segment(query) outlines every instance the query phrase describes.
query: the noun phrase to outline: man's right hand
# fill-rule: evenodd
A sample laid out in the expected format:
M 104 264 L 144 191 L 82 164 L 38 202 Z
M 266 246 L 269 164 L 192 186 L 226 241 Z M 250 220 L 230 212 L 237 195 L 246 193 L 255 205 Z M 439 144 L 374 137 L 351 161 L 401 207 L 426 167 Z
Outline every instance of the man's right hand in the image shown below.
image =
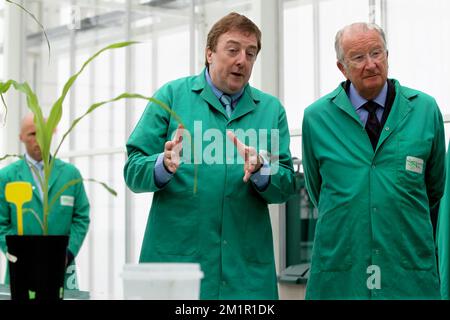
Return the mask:
M 182 148 L 182 139 L 183 139 L 182 135 L 184 129 L 181 123 L 178 127 L 172 140 L 165 143 L 164 154 L 164 158 L 163 160 L 165 168 L 172 174 L 176 172 L 180 164 L 180 155 Z

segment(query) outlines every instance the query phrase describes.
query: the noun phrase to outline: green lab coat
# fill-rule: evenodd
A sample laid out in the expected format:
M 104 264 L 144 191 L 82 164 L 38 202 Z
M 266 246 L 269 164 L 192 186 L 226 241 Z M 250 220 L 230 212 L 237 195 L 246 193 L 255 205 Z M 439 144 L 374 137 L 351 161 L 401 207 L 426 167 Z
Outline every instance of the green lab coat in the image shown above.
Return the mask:
M 199 262 L 204 275 L 201 285 L 201 299 L 274 299 L 278 298 L 271 224 L 267 203 L 283 203 L 293 192 L 293 170 L 289 147 L 289 134 L 285 111 L 279 100 L 247 85 L 230 119 L 226 115 L 225 110 L 207 83 L 203 72 L 199 75 L 176 80 L 164 85 L 154 97 L 166 103 L 181 120 L 192 138 L 183 137 L 183 152 L 191 151 L 191 161 L 183 162 L 170 181 L 162 188 L 156 187 L 154 179 L 154 166 L 156 160 L 178 125 L 176 117 L 154 103 L 148 105 L 127 143 L 128 158 L 124 170 L 125 181 L 133 192 L 154 192 L 152 204 L 140 256 L 140 262 Z M 279 130 L 279 151 L 272 148 L 270 136 L 267 145 L 259 144 L 263 139 L 253 146 L 260 150 L 264 149 L 279 156 L 279 161 L 272 163 L 272 171 L 279 164 L 278 172 L 270 177 L 270 182 L 266 189 L 259 191 L 252 182 L 243 183 L 243 162 L 234 147 L 226 136 L 226 130 L 247 129 L 263 129 L 257 132 L 265 137 L 264 130 L 270 135 L 272 129 Z M 227 145 L 230 150 L 227 163 L 224 151 Z M 193 165 L 194 154 L 199 165 Z M 194 132 L 194 121 L 196 121 L 196 132 Z M 238 138 L 243 139 L 236 131 Z
M 55 203 L 49 214 L 48 221 L 48 233 L 51 235 L 69 235 L 69 241 L 68 248 L 75 257 L 78 254 L 87 232 L 90 220 L 89 215 L 89 203 L 84 188 L 83 183 L 79 183 L 65 190 L 60 198 Z M 5 186 L 8 182 L 21 181 L 30 182 L 33 187 L 33 197 L 31 201 L 24 204 L 23 209 L 29 208 L 35 211 L 39 216 L 42 222 L 43 214 L 42 201 L 31 171 L 25 160 L 19 160 L 0 170 L 0 247 L 3 252 L 7 251 L 5 235 L 17 234 L 17 217 L 15 205 L 5 201 Z M 49 200 L 68 182 L 72 180 L 81 178 L 79 171 L 71 164 L 56 159 L 50 180 L 49 195 Z M 23 220 L 24 234 L 31 235 L 40 235 L 43 231 L 37 219 L 30 213 L 24 213 Z M 65 285 L 67 289 L 76 289 L 76 281 L 75 268 L 72 264 L 67 270 Z
M 424 93 L 401 86 L 398 81 L 394 80 L 396 95 L 391 111 L 382 131 L 375 153 L 367 134 L 342 85 L 307 108 L 303 120 L 303 163 L 308 191 L 319 212 L 313 249 L 311 271 L 307 287 L 306 297 L 310 299 L 431 299 L 440 297 L 432 226 L 430 218 L 430 208 L 438 202 L 443 194 L 445 146 L 442 116 L 434 99 Z
M 450 154 L 448 149 L 446 161 L 446 182 L 444 195 L 441 200 L 439 211 L 438 225 L 437 230 L 437 240 L 439 268 L 441 292 L 442 299 L 450 300 L 450 272 L 449 268 L 450 258 L 450 173 Z

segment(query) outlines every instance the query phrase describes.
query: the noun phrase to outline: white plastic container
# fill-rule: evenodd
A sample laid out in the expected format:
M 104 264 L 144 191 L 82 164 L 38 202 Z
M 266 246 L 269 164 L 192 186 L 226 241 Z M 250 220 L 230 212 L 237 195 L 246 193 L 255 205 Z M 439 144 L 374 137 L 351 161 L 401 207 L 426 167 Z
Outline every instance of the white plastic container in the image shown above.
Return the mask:
M 125 264 L 122 275 L 123 281 L 124 299 L 133 300 L 198 300 L 200 295 L 200 284 L 203 274 L 198 263 L 141 263 L 139 264 Z

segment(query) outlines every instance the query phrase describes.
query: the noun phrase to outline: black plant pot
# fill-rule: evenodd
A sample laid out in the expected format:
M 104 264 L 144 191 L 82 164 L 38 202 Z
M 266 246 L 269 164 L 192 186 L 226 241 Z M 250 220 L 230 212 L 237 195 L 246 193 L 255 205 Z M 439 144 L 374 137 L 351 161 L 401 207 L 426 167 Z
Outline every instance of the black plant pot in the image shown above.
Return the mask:
M 8 257 L 10 281 L 11 300 L 58 300 L 63 299 L 64 289 L 65 263 L 68 240 L 68 236 L 56 236 L 28 235 L 24 236 L 8 235 L 6 241 L 9 257 Z

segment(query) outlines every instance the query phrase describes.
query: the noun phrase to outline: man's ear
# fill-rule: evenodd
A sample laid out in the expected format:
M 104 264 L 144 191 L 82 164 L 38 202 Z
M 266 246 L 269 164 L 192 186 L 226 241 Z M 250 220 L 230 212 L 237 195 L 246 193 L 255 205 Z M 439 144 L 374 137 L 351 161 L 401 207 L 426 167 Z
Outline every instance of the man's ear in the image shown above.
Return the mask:
M 213 52 L 208 46 L 205 50 L 205 54 L 208 64 L 211 64 L 212 62 L 212 54 Z
M 347 76 L 347 72 L 346 68 L 343 63 L 339 62 L 341 61 L 336 61 L 338 62 L 336 63 L 338 68 L 345 77 L 348 78 Z

